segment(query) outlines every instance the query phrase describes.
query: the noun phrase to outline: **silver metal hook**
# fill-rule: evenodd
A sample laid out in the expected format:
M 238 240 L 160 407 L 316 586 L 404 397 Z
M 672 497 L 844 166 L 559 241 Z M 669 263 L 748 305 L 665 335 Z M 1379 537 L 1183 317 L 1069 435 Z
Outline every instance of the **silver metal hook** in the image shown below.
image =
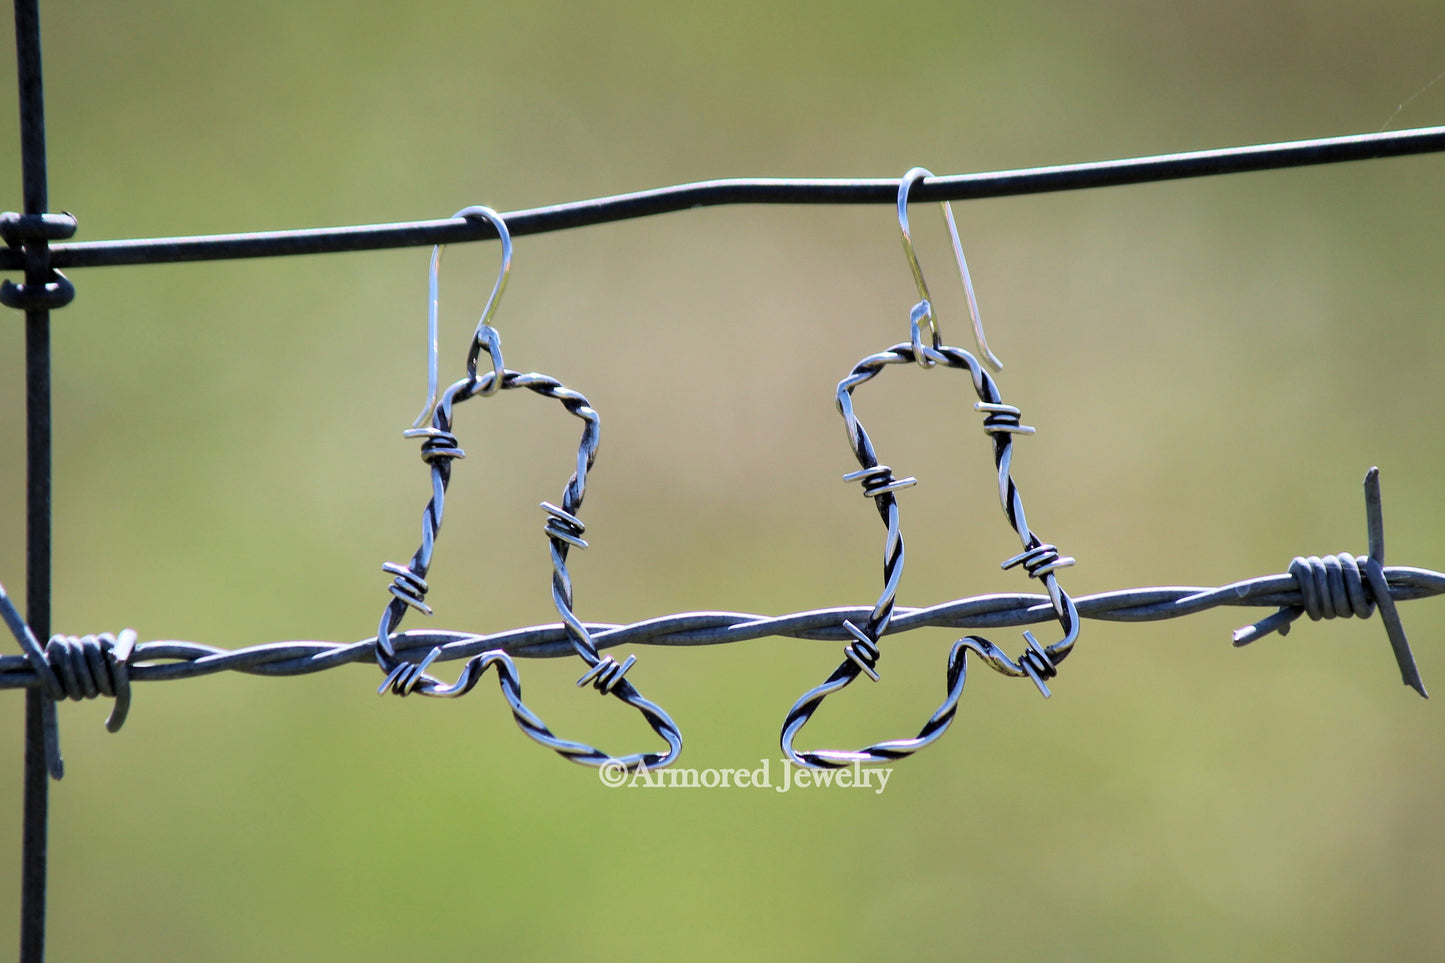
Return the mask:
M 914 309 L 911 320 L 915 349 L 922 349 L 920 323 L 925 321 L 934 349 L 940 347 L 942 342 L 931 302 L 931 297 L 912 242 L 907 211 L 909 193 L 916 182 L 935 175 L 925 168 L 916 167 L 909 170 L 900 181 L 898 196 L 898 216 L 904 251 L 916 284 L 920 300 Z M 995 371 L 1001 370 L 1003 364 L 988 347 L 974 290 L 950 203 L 945 201 L 940 204 L 948 228 L 971 318 L 976 342 L 982 356 Z M 919 363 L 928 368 L 932 363 L 922 350 L 915 350 Z
M 487 348 L 493 362 L 495 377 L 484 394 L 490 395 L 500 387 L 503 371 L 499 335 L 490 323 L 507 282 L 512 258 L 512 242 L 509 230 L 500 214 L 486 206 L 474 205 L 457 212 L 453 217 L 484 218 L 496 227 L 502 246 L 502 258 L 498 276 L 480 319 L 468 358 L 468 372 L 475 378 L 476 361 L 482 347 Z M 442 253 L 445 245 L 435 245 L 430 261 L 428 291 L 428 393 L 424 407 L 413 424 L 412 429 L 424 427 L 431 418 L 438 392 L 438 340 L 439 272 Z

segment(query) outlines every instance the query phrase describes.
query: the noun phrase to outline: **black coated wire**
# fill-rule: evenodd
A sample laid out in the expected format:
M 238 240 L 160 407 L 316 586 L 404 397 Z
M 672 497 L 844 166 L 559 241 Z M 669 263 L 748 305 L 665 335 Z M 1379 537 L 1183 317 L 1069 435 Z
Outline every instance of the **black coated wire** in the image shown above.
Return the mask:
M 1016 170 L 933 177 L 918 182 L 911 195 L 918 201 L 965 200 L 1123 185 L 1445 151 L 1445 127 L 1424 128 Z M 57 268 L 236 259 L 398 248 L 496 239 L 496 227 L 480 219 L 446 219 L 328 228 L 201 236 L 80 242 L 53 245 L 52 264 Z M 737 178 L 706 181 L 503 213 L 512 235 L 539 234 L 708 206 L 740 204 L 893 204 L 899 187 L 898 178 L 832 179 Z M 23 263 L 19 250 L 0 250 L 0 270 L 19 270 Z
M 24 308 L 26 321 L 27 476 L 27 610 L 32 628 L 49 634 L 51 599 L 51 540 L 52 440 L 51 421 L 50 304 L 42 297 L 9 305 Z M 20 959 L 25 963 L 38 963 L 45 957 L 49 778 L 57 772 L 59 753 L 55 704 L 41 688 L 26 693 L 21 890 Z M 26 215 L 44 215 L 49 205 L 38 0 L 15 0 L 14 9 L 19 101 L 23 204 Z M 41 293 L 54 281 L 47 230 L 37 230 L 26 241 L 15 268 L 25 270 L 23 289 Z

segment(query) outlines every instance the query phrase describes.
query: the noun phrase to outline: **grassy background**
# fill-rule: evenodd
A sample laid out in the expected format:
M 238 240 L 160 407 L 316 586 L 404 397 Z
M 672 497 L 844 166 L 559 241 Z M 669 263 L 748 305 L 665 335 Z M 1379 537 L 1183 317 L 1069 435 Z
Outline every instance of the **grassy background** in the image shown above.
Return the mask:
M 1439 959 L 1445 951 L 1444 715 L 1401 688 L 1379 622 L 1311 624 L 1240 653 L 1228 641 L 1246 614 L 1218 612 L 1164 625 L 1090 623 L 1047 704 L 1028 685 L 977 672 L 949 737 L 897 769 L 885 794 L 613 791 L 520 736 L 490 682 L 457 703 L 376 698 L 377 674 L 358 667 L 298 680 L 227 676 L 141 688 L 123 733 L 103 732 L 104 704 L 62 707 L 68 776 L 53 792 L 50 941 L 54 959 L 395 958 L 423 945 L 432 956 L 834 957 Z M 73 3 L 44 5 L 53 207 L 77 212 L 84 240 L 441 217 L 474 202 L 505 210 L 724 175 L 896 175 L 916 164 L 959 173 L 1445 122 L 1445 82 L 1393 111 L 1445 66 L 1445 30 L 1436 3 L 694 3 Z M 957 210 L 1007 396 L 1038 429 L 1014 460 L 1035 530 L 1081 559 L 1063 581 L 1076 594 L 1137 585 L 1211 585 L 1285 569 L 1291 555 L 1365 550 L 1360 478 L 1381 465 L 1391 562 L 1445 568 L 1440 237 L 1445 160 L 1424 157 L 968 204 Z M 56 318 L 56 628 L 241 644 L 369 636 L 386 597 L 379 564 L 412 552 L 428 481 L 402 429 L 422 402 L 426 250 L 75 272 L 79 298 Z M 510 365 L 547 372 L 584 391 L 603 415 L 603 444 L 584 513 L 593 547 L 574 558 L 580 616 L 614 622 L 700 607 L 773 613 L 876 598 L 881 526 L 841 473 L 853 467 L 832 403 L 833 385 L 859 357 L 904 338 L 913 292 L 889 208 L 720 208 L 522 240 L 499 318 Z M 437 627 L 485 630 L 552 620 L 538 501 L 561 494 L 577 431 L 556 406 L 507 395 L 460 411 L 463 446 L 432 582 Z M 922 483 L 904 496 L 905 605 L 1023 587 L 996 563 L 1017 550 L 993 500 L 987 447 L 960 376 L 895 372 L 858 396 L 883 459 Z M 754 767 L 775 748 L 784 710 L 837 663 L 839 646 L 770 639 L 712 650 L 645 650 L 631 677 L 684 728 L 687 767 Z M 949 632 L 889 641 L 880 686 L 850 690 L 819 715 L 810 744 L 851 744 L 912 732 L 937 702 Z M 24 598 L 22 326 L 9 319 L 0 340 L 0 581 Z M 652 739 L 637 720 L 572 688 L 576 663 L 522 664 L 529 701 L 559 732 L 627 750 Z M 443 278 L 443 375 L 454 377 L 495 269 L 495 246 L 451 250 Z M 0 773 L 0 947 L 17 939 L 21 699 L 13 693 Z M 920 210 L 919 244 L 950 342 L 970 344 L 939 219 Z M 1445 687 L 1445 607 L 1425 601 L 1402 608 L 1427 683 Z M 21 203 L 14 115 L 0 121 L 0 200 Z M 15 104 L 12 53 L 0 53 L 0 102 Z

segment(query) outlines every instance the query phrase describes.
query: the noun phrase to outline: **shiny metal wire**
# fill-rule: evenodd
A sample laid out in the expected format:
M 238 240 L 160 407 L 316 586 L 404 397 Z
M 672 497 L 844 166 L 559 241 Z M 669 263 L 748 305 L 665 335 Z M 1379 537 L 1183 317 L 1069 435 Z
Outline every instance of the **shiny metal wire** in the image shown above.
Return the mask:
M 721 611 L 682 612 L 629 623 L 584 622 L 597 650 L 639 645 L 686 647 L 715 645 L 778 637 L 835 645 L 856 638 L 844 625 L 864 621 L 874 609 L 870 606 L 841 606 L 776 615 Z M 351 664 L 375 664 L 376 637 L 346 643 L 306 640 L 267 643 L 231 650 L 184 640 L 158 640 L 136 643 L 128 663 L 129 682 L 157 682 L 196 678 L 226 672 L 283 677 L 312 674 Z M 1298 577 L 1286 572 L 1209 587 L 1172 585 L 1115 590 L 1073 598 L 1079 618 L 1105 622 L 1154 622 L 1198 615 L 1220 607 L 1282 609 L 1303 608 L 1304 596 Z M 387 640 L 399 658 L 417 665 L 436 651 L 432 664 L 468 659 L 497 650 L 517 659 L 575 657 L 575 648 L 565 625 L 552 623 L 481 634 L 447 630 L 411 630 L 395 633 Z M 975 630 L 1015 628 L 1057 621 L 1049 596 L 1025 593 L 996 593 L 952 600 L 925 607 L 896 606 L 884 635 L 898 636 L 929 627 Z M 1407 566 L 1383 566 L 1384 596 L 1368 581 L 1370 596 L 1379 610 L 1381 597 L 1392 604 L 1445 595 L 1445 572 Z M 0 689 L 46 688 L 45 674 L 52 673 L 41 648 L 42 671 L 25 655 L 0 655 Z M 0 587 L 0 613 L 18 639 L 30 630 Z M 1237 638 L 1276 618 L 1277 612 L 1235 633 Z
M 946 672 L 946 699 L 914 738 L 881 742 L 859 750 L 797 750 L 793 742 L 827 697 L 851 684 L 862 673 L 877 681 L 878 642 L 893 618 L 905 557 L 896 492 L 915 483 L 913 478 L 895 480 L 891 468 L 880 464 L 871 438 L 854 411 L 853 392 L 890 365 L 915 363 L 920 349 L 903 342 L 860 361 L 838 385 L 836 401 L 860 470 L 844 477 L 862 482 L 865 496 L 873 498 L 887 530 L 883 565 L 884 587 L 872 611 L 861 625 L 850 620 L 843 623 L 853 640 L 845 647 L 844 660 L 823 683 L 801 696 L 784 719 L 780 740 L 783 752 L 798 766 L 832 768 L 854 764 L 885 764 L 903 758 L 939 739 L 952 722 L 966 677 L 966 654 L 971 650 L 1004 675 L 1030 677 L 1046 697 L 1050 694 L 1045 681 L 1057 674 L 1057 665 L 1068 655 L 1079 633 L 1079 616 L 1073 601 L 1058 583 L 1054 572 L 1075 562 L 1036 536 L 1027 524 L 1021 495 L 1011 475 L 1013 435 L 1034 431 L 1020 424 L 1018 409 L 1004 404 L 993 378 L 969 351 L 947 346 L 923 347 L 932 363 L 969 372 L 979 402 L 975 407 L 985 415 L 983 429 L 993 440 L 1001 504 L 1024 549 L 1003 563 L 1004 570 L 1021 565 L 1029 576 L 1043 581 L 1054 613 L 1063 628 L 1064 638 L 1045 648 L 1030 632 L 1023 633 L 1028 647 L 1016 662 L 987 639 L 972 636 L 959 640 L 950 652 Z
M 482 313 L 468 353 L 468 373 L 475 379 L 477 362 L 482 349 L 487 350 L 496 376 L 489 385 L 489 393 L 496 391 L 502 380 L 503 363 L 499 333 L 490 324 L 506 288 L 512 259 L 513 245 L 510 233 L 503 217 L 490 207 L 475 205 L 459 210 L 453 217 L 487 221 L 496 229 L 502 249 L 499 273 Z M 445 245 L 438 244 L 433 247 L 428 275 L 428 393 L 423 408 L 413 424 L 413 429 L 423 429 L 430 417 L 436 401 L 438 385 L 439 291 L 440 264 Z
M 680 612 L 630 623 L 584 622 L 598 651 L 625 646 L 695 647 L 728 644 L 767 638 L 785 638 L 832 645 L 854 639 L 844 623 L 866 621 L 873 606 L 832 607 L 774 615 L 729 611 Z M 352 642 L 302 640 L 265 643 L 232 650 L 186 640 L 156 640 L 137 643 L 129 663 L 130 682 L 160 682 L 203 677 L 224 672 L 283 677 L 312 674 L 355 663 L 374 665 L 375 636 Z M 1297 578 L 1286 572 L 1210 587 L 1174 585 L 1123 589 L 1073 597 L 1080 618 L 1103 622 L 1155 622 L 1195 616 L 1219 607 L 1272 609 L 1304 605 Z M 435 663 L 448 663 L 497 649 L 515 658 L 573 658 L 577 654 L 565 625 L 552 623 L 483 633 L 415 628 L 393 634 L 389 640 L 399 658 L 419 660 L 439 648 Z M 892 638 L 925 628 L 988 630 L 1023 627 L 1057 621 L 1047 595 L 1024 593 L 993 593 L 920 607 L 896 605 L 885 635 Z M 1409 566 L 1387 566 L 1383 570 L 1389 596 L 1396 603 L 1445 595 L 1445 572 Z M 4 655 L 0 657 L 0 690 L 45 686 L 40 676 L 25 655 Z M 1380 597 L 1371 586 L 1371 599 Z
M 931 367 L 933 362 L 923 350 L 922 336 L 926 328 L 932 348 L 940 348 L 943 342 L 932 303 L 932 299 L 913 244 L 908 214 L 909 195 L 915 184 L 934 175 L 927 168 L 915 167 L 906 172 L 899 184 L 897 199 L 897 211 L 904 253 L 916 285 L 919 299 L 911 311 L 912 342 L 918 363 L 924 367 Z M 973 285 L 950 202 L 945 200 L 940 205 L 948 231 L 967 302 L 976 342 L 981 356 L 996 371 L 1002 370 L 1002 363 L 988 347 Z
M 384 563 L 383 570 L 395 577 L 388 589 L 393 597 L 381 615 L 374 654 L 386 677 L 378 691 L 405 696 L 414 693 L 437 697 L 457 697 L 470 691 L 487 669 L 496 666 L 500 686 L 519 727 L 530 737 L 574 762 L 595 766 L 615 761 L 630 769 L 664 767 L 675 760 L 683 745 L 678 728 L 665 711 L 642 696 L 624 675 L 636 661 L 632 656 L 623 665 L 597 651 L 589 627 L 574 614 L 574 592 L 566 561 L 571 548 L 585 548 L 584 525 L 578 516 L 584 497 L 588 473 L 595 462 L 599 439 L 599 418 L 584 396 L 545 375 L 504 370 L 499 375 L 493 370 L 474 377 L 474 372 L 448 387 L 432 410 L 430 427 L 410 430 L 406 434 L 423 439 L 421 456 L 431 469 L 432 495 L 422 515 L 422 542 L 408 564 Z M 545 525 L 553 566 L 552 599 L 574 650 L 590 667 L 579 681 L 636 708 L 667 745 L 667 750 L 616 756 L 586 744 L 559 738 L 522 703 L 520 679 L 510 655 L 500 650 L 485 651 L 469 659 L 456 682 L 447 684 L 425 672 L 442 654 L 435 646 L 418 662 L 400 658 L 392 639 L 409 607 L 431 615 L 425 600 L 428 574 L 444 514 L 453 461 L 465 456 L 452 430 L 455 405 L 474 397 L 491 395 L 499 390 L 525 389 L 560 402 L 567 411 L 584 422 L 575 470 L 564 490 L 560 507 L 544 501 Z

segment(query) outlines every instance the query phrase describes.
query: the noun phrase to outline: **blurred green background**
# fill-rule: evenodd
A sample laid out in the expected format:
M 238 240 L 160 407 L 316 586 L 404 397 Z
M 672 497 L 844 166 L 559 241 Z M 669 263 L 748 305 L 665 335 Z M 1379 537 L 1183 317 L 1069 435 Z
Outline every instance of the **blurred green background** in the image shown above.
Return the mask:
M 1089 623 L 1048 704 L 1027 685 L 976 670 L 953 731 L 897 768 L 885 793 L 611 790 L 522 737 L 491 682 L 458 702 L 376 698 L 377 673 L 358 666 L 296 680 L 226 675 L 138 689 L 130 723 L 112 737 L 100 703 L 61 707 L 68 776 L 53 791 L 50 936 L 52 958 L 183 959 L 470 957 L 796 958 L 1439 959 L 1445 952 L 1444 714 L 1401 687 L 1379 620 L 1311 625 L 1236 652 L 1228 634 L 1254 612 L 1218 612 L 1151 626 Z M 918 163 L 949 174 L 1445 123 L 1445 81 L 1391 114 L 1445 67 L 1445 26 L 1438 3 L 623 3 L 87 2 L 43 4 L 53 207 L 78 213 L 82 240 L 435 218 L 477 202 L 507 210 L 719 176 L 895 176 Z M 1062 581 L 1075 594 L 1142 585 L 1213 585 L 1285 569 L 1292 555 L 1365 550 L 1361 477 L 1381 465 L 1391 563 L 1444 568 L 1441 239 L 1445 158 L 1421 157 L 960 205 L 957 212 L 1007 397 L 1037 429 L 1014 459 L 1034 529 L 1081 560 Z M 285 639 L 357 640 L 371 634 L 387 597 L 379 564 L 414 550 L 428 478 L 402 430 L 423 401 L 426 249 L 281 260 L 74 271 L 79 297 L 55 319 L 57 627 L 238 646 Z M 889 207 L 718 208 L 520 240 L 499 323 L 511 366 L 548 372 L 587 394 L 604 418 L 601 452 L 584 511 L 592 548 L 573 557 L 580 616 L 619 622 L 698 607 L 772 613 L 875 599 L 883 529 L 855 486 L 832 387 L 857 359 L 905 337 L 914 295 Z M 462 445 L 433 579 L 434 626 L 482 631 L 553 620 L 538 500 L 558 498 L 575 453 L 576 424 L 555 405 L 510 394 L 459 410 Z M 1018 545 L 1002 519 L 966 379 L 898 370 L 858 394 L 883 460 L 922 482 L 903 497 L 907 605 L 1031 587 L 997 567 Z M 766 640 L 712 649 L 644 649 L 630 678 L 674 715 L 687 737 L 684 767 L 750 767 L 775 756 L 784 711 L 838 662 L 840 645 Z M 846 745 L 912 733 L 938 702 L 950 632 L 890 639 L 879 686 L 855 686 L 820 713 L 804 742 Z M 7 318 L 0 340 L 0 581 L 24 598 L 22 324 Z M 627 751 L 654 741 L 635 716 L 573 688 L 577 660 L 522 663 L 529 701 L 561 733 Z M 455 377 L 496 267 L 495 245 L 451 249 L 443 274 L 443 377 Z M 17 940 L 21 697 L 11 692 L 0 774 L 0 947 Z M 972 344 L 939 218 L 920 208 L 918 240 L 950 343 Z M 20 206 L 13 53 L 0 53 L 0 207 Z M 1427 684 L 1445 690 L 1445 603 L 1402 606 Z

